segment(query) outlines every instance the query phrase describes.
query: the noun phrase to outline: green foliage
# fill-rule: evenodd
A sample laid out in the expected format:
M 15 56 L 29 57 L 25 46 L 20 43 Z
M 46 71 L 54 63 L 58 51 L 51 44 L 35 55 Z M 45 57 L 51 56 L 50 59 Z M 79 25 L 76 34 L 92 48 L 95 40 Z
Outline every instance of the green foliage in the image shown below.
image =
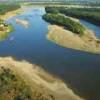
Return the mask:
M 2 24 L 4 22 L 1 18 L 0 20 L 0 24 Z
M 69 30 L 75 33 L 80 35 L 84 34 L 85 29 L 84 26 L 79 23 L 74 21 L 69 18 L 59 14 L 54 14 L 48 13 L 50 14 L 46 13 L 48 14 L 43 15 L 43 19 L 44 19 L 52 24 L 55 24 L 63 26 Z
M 11 5 L 13 4 L 7 4 L 1 3 L 0 6 L 0 14 L 5 14 L 6 12 L 15 10 L 21 7 L 19 6 L 21 5 L 15 4 Z
M 86 20 L 90 22 L 99 26 L 100 26 L 100 8 L 73 8 L 59 7 L 46 7 L 46 12 L 48 13 L 52 13 L 53 12 L 52 9 L 54 10 L 54 9 L 59 11 L 57 12 L 64 14 L 68 16 L 74 17 Z
M 31 96 L 31 94 L 30 90 L 27 85 L 26 85 L 24 81 L 22 81 L 19 77 L 15 76 L 17 75 L 13 73 L 10 69 L 6 68 L 6 69 L 2 67 L 2 69 L 0 75 L 0 100 L 33 100 Z
M 51 13 L 53 13 L 56 14 L 60 12 L 56 9 L 52 7 L 51 6 L 49 10 L 49 7 L 47 7 L 45 8 L 46 12 Z

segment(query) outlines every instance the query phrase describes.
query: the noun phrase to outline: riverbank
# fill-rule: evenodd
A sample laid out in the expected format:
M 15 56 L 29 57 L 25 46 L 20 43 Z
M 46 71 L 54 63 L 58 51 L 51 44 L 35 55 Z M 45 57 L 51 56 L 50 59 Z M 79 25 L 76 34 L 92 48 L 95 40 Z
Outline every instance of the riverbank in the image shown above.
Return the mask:
M 61 46 L 74 49 L 88 52 L 100 54 L 100 39 L 97 39 L 94 33 L 95 32 L 91 32 L 93 31 L 87 29 L 84 34 L 85 35 L 80 36 L 76 34 L 75 34 L 72 32 L 67 30 L 62 27 L 55 25 L 49 25 L 49 33 L 47 34 L 47 38 L 52 41 L 58 44 L 58 45 L 62 45 Z
M 0 23 L 0 39 L 1 41 L 7 38 L 10 32 L 13 31 L 13 26 L 11 24 L 5 23 L 5 19 L 6 20 L 15 16 L 18 14 L 20 14 L 22 11 L 20 7 L 19 9 L 12 11 L 10 11 L 2 15 L 0 15 L 0 19 L 2 20 L 2 23 Z
M 79 22 L 75 21 L 71 18 L 67 17 L 62 14 L 58 13 L 59 14 L 53 13 L 55 14 L 51 13 L 48 13 L 44 14 L 42 18 L 46 21 L 52 24 L 55 24 L 63 27 L 68 30 L 73 32 L 74 33 L 79 35 L 83 35 L 85 30 L 85 27 Z
M 100 26 L 100 13 L 99 15 L 100 9 L 98 8 L 91 8 L 85 7 L 87 8 L 80 8 L 82 7 L 78 8 L 74 7 L 75 8 L 71 7 L 69 8 L 67 7 L 45 7 L 46 13 L 57 13 L 55 14 L 59 13 L 64 14 L 66 16 L 68 16 L 76 18 L 85 20 L 98 26 Z
M 3 15 L 0 15 L 0 19 L 6 20 L 15 16 L 21 13 L 22 11 L 22 9 L 20 7 L 19 9 L 12 11 L 10 11 Z
M 32 91 L 37 91 L 37 93 L 40 92 L 45 96 L 46 94 L 46 96 L 50 96 L 50 94 L 52 98 L 50 99 L 45 99 L 48 100 L 67 100 L 65 99 L 72 100 L 83 100 L 83 99 L 76 95 L 72 90 L 67 87 L 64 82 L 57 78 L 56 78 L 53 76 L 49 74 L 42 69 L 36 65 L 30 64 L 29 62 L 23 61 L 22 62 L 16 61 L 9 57 L 10 58 L 0 58 L 0 67 L 2 67 L 2 66 L 6 68 L 8 68 L 12 70 L 17 74 L 23 79 L 24 79 L 25 82 L 27 82 L 27 84 L 31 87 Z

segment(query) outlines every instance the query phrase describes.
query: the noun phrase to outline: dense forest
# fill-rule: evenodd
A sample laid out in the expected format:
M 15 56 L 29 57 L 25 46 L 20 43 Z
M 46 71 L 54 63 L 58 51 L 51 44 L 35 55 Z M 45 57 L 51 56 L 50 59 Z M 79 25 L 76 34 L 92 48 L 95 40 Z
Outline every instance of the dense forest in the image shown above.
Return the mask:
M 96 25 L 100 26 L 100 9 L 98 8 L 72 8 L 58 7 L 46 7 L 46 12 L 49 13 L 57 13 L 58 12 L 66 15 L 69 16 L 77 18 L 86 20 Z
M 55 24 L 63 26 L 69 30 L 75 33 L 80 35 L 84 34 L 85 28 L 85 27 L 78 22 L 76 22 L 67 17 L 66 17 L 63 15 L 57 14 L 57 11 L 56 14 L 52 13 L 48 13 L 44 15 L 43 14 L 43 19 L 44 19 L 52 24 Z

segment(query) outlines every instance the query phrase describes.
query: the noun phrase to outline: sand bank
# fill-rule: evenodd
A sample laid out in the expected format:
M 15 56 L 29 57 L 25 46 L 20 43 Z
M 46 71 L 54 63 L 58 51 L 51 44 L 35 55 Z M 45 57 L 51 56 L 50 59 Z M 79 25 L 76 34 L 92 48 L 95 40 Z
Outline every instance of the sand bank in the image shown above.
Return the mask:
M 27 20 L 23 20 L 19 19 L 16 18 L 16 23 L 23 25 L 26 29 L 27 28 L 29 27 L 29 22 Z
M 54 77 L 46 72 L 42 69 L 36 65 L 30 64 L 29 62 L 23 61 L 22 62 L 16 61 L 9 57 L 10 58 L 0 58 L 0 67 L 2 66 L 6 66 L 6 67 L 11 69 L 17 73 L 19 75 L 27 82 L 28 82 L 30 86 L 31 86 L 33 90 L 36 89 L 37 89 L 38 92 L 38 89 L 43 92 L 44 90 L 47 93 L 49 93 L 53 95 L 55 99 L 51 99 L 54 100 L 84 100 L 78 96 L 70 89 L 69 89 L 65 83 L 59 79 Z M 34 86 L 35 84 L 35 88 Z
M 62 27 L 55 25 L 49 25 L 49 33 L 47 34 L 47 38 L 52 41 L 58 44 L 59 45 L 60 45 L 64 47 L 70 48 L 78 50 L 86 51 L 87 52 L 96 53 L 100 54 L 100 39 L 97 39 L 95 35 L 92 31 L 87 29 L 84 34 L 83 36 L 80 36 L 74 33 L 71 33 L 73 32 L 67 30 Z

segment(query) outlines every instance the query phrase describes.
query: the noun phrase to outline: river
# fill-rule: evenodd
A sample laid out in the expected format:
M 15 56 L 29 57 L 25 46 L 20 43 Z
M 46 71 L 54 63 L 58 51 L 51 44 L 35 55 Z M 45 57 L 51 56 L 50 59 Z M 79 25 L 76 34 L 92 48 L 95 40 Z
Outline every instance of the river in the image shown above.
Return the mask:
M 10 56 L 19 60 L 26 60 L 30 62 L 41 66 L 46 70 L 51 73 L 59 77 L 67 83 L 69 87 L 73 89 L 74 91 L 83 97 L 87 98 L 87 100 L 99 100 L 100 98 L 100 94 L 99 96 L 100 90 L 100 55 L 93 54 L 79 51 L 71 49 L 61 47 L 54 43 L 50 41 L 46 38 L 46 34 L 48 33 L 48 23 L 43 20 L 42 17 L 42 16 L 45 12 L 45 11 L 44 7 L 38 8 L 40 7 L 36 8 L 29 8 L 25 10 L 28 12 L 23 12 L 23 13 L 7 20 L 7 22 L 12 24 L 14 27 L 14 31 L 10 34 L 8 38 L 3 41 L 0 42 L 0 55 L 1 57 Z M 15 20 L 16 18 L 26 20 L 30 21 L 29 22 L 29 27 L 27 28 L 19 24 L 17 24 Z M 100 28 L 97 28 L 95 25 L 95 28 L 94 28 L 92 24 L 91 23 L 92 27 L 88 27 L 90 28 L 97 33 L 97 34 L 100 33 Z M 89 23 L 84 22 L 83 24 L 87 26 L 88 26 L 91 24 Z M 96 28 L 96 32 L 95 29 Z

